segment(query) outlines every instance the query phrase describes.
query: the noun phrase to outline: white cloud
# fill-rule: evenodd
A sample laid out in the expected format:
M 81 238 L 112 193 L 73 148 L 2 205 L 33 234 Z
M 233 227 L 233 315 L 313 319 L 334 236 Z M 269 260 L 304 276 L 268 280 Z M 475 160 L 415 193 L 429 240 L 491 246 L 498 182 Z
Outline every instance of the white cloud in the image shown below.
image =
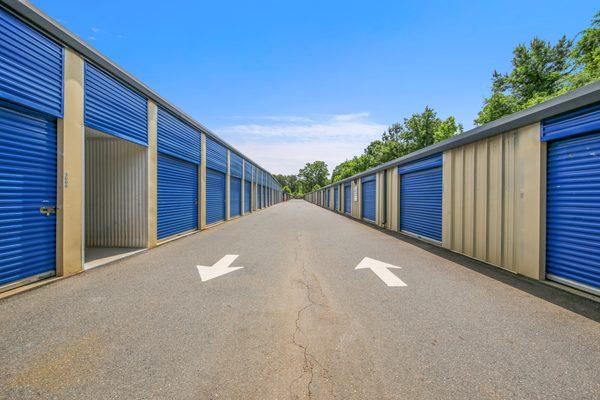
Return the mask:
M 361 120 L 369 117 L 370 114 L 367 112 L 361 112 L 359 113 L 341 114 L 333 116 L 333 120 L 338 121 L 352 121 Z
M 339 163 L 361 153 L 371 141 L 380 137 L 387 126 L 368 119 L 368 112 L 335 115 L 315 116 L 286 116 L 246 117 L 246 123 L 224 126 L 215 130 L 221 135 L 247 155 L 271 172 L 290 174 L 295 173 L 308 162 L 322 160 L 327 163 L 330 171 Z M 234 117 L 237 121 L 243 117 Z
M 251 143 L 253 142 L 245 142 L 235 145 L 239 150 L 266 169 L 271 173 L 294 174 L 308 162 L 312 162 L 318 160 L 326 161 L 330 174 L 335 166 L 347 159 L 351 158 L 355 155 L 361 154 L 364 148 L 369 143 L 358 142 L 322 141 L 312 142 Z
M 92 27 L 91 30 L 92 32 L 96 33 L 100 32 L 100 28 L 94 27 Z

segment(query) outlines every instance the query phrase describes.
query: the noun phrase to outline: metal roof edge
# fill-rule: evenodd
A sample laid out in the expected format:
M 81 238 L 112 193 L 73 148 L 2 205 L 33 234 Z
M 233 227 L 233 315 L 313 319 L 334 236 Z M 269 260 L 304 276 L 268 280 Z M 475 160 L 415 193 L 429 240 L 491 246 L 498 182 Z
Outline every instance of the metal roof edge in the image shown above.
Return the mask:
M 0 0 L 1 4 L 10 11 L 44 32 L 58 42 L 70 48 L 103 69 L 156 103 L 184 120 L 195 128 L 207 134 L 235 153 L 256 165 L 272 176 L 270 173 L 221 138 L 205 126 L 162 97 L 156 92 L 92 47 L 76 35 L 64 27 L 26 0 Z
M 474 128 L 463 133 L 421 149 L 349 177 L 324 186 L 320 190 L 341 184 L 394 167 L 398 166 L 441 152 L 465 145 L 541 121 L 549 117 L 554 116 L 580 108 L 600 101 L 600 80 L 541 103 Z

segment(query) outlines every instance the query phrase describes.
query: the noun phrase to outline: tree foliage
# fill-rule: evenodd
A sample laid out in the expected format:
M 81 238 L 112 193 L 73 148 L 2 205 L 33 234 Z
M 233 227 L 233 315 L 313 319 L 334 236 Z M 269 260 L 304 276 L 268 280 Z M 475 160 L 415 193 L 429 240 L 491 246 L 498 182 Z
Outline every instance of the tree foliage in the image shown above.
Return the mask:
M 361 155 L 345 161 L 334 168 L 332 175 L 332 182 L 335 182 L 402 156 L 450 137 L 463 131 L 462 125 L 456 122 L 455 117 L 449 117 L 445 119 L 440 119 L 432 108 L 426 107 L 423 112 L 414 114 L 409 118 L 405 118 L 403 123 L 392 124 L 382 135 L 382 139 L 373 141 L 369 144 Z
M 593 18 L 591 27 L 580 33 L 580 38 L 576 43 L 564 36 L 554 44 L 534 37 L 528 45 L 522 44 L 517 45 L 513 51 L 512 70 L 505 74 L 495 71 L 492 75 L 492 86 L 491 95 L 484 100 L 484 105 L 474 122 L 478 125 L 490 122 L 504 116 L 529 107 L 564 93 L 568 91 L 600 79 L 600 11 Z
M 575 88 L 582 86 L 586 84 L 600 79 L 600 10 L 594 16 L 590 27 L 580 33 L 580 38 L 575 45 L 571 53 L 576 72 L 570 79 L 571 85 Z
M 297 193 L 298 191 L 298 179 L 297 175 L 291 175 L 273 174 L 274 177 L 279 183 L 282 187 L 288 187 L 288 190 L 289 188 L 291 194 Z
M 305 167 L 299 170 L 298 177 L 302 191 L 305 193 L 311 191 L 316 185 L 320 187 L 325 186 L 328 182 L 328 177 L 329 173 L 327 165 L 324 161 L 315 161 L 311 163 L 306 163 Z
M 326 163 L 323 161 L 316 161 L 311 163 L 306 163 L 305 167 L 299 170 L 298 174 L 287 175 L 275 174 L 274 176 L 281 185 L 285 192 L 295 197 L 301 197 L 305 193 L 319 189 L 328 183 L 328 176 L 329 172 Z

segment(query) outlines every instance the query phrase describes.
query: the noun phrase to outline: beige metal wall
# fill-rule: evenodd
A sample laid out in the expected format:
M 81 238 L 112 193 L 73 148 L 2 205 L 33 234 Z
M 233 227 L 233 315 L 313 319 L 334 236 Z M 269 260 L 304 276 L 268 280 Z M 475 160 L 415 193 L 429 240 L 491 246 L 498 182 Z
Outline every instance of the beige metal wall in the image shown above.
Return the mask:
M 147 247 L 151 248 L 156 246 L 158 241 L 157 236 L 157 232 L 158 190 L 157 151 L 157 106 L 153 101 L 148 101 L 148 138 L 147 157 L 146 156 L 147 183 Z
M 449 249 L 532 278 L 539 279 L 544 277 L 545 193 L 545 143 L 539 141 L 540 124 L 535 124 L 445 152 L 443 171 L 443 246 Z
M 334 211 L 335 211 L 335 196 L 334 187 L 332 187 L 328 190 L 330 190 L 330 209 Z
M 80 272 L 83 268 L 83 213 L 84 195 L 83 191 L 84 129 L 84 61 L 80 56 L 68 49 L 64 49 L 64 61 L 63 118 L 58 120 L 57 189 L 57 261 L 57 276 L 66 276 Z
M 381 171 L 376 174 L 376 224 L 380 226 L 384 226 L 385 211 L 384 207 L 386 207 L 385 195 L 386 195 L 385 187 L 386 183 L 386 176 L 385 171 Z
M 352 210 L 351 215 L 355 218 L 361 218 L 361 183 L 360 179 L 355 179 L 357 180 L 352 181 L 351 188 L 351 194 L 352 198 L 351 205 Z M 357 195 L 355 199 L 355 192 L 357 192 Z
M 147 173 L 146 148 L 118 139 L 86 138 L 85 153 L 85 229 L 86 247 L 147 247 Z
M 206 134 L 201 132 L 201 159 L 199 179 L 199 229 L 205 229 L 207 224 L 206 221 L 206 167 L 207 163 L 206 156 Z
M 397 231 L 399 230 L 399 200 L 400 202 L 399 193 L 399 176 L 397 172 L 397 167 L 393 167 L 385 171 L 386 178 L 386 213 L 385 228 L 390 230 Z

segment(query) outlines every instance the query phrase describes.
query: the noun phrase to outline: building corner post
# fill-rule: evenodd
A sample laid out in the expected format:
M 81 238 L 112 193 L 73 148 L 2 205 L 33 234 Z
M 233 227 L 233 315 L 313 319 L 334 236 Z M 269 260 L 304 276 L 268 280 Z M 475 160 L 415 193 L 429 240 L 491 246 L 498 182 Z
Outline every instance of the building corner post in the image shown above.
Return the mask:
M 203 131 L 201 134 L 201 159 L 199 179 L 199 217 L 199 229 L 206 229 L 206 135 Z
M 84 118 L 84 59 L 65 47 L 64 52 L 64 72 L 63 117 L 57 120 L 57 139 L 58 143 L 57 166 L 57 214 L 56 267 L 58 276 L 67 276 L 83 271 L 84 255 L 84 225 L 85 221 L 84 194 L 85 133 Z
M 227 167 L 226 171 L 225 204 L 225 211 L 226 209 L 225 216 L 225 220 L 228 221 L 231 219 L 230 216 L 230 198 L 231 194 L 230 192 L 231 186 L 230 181 L 231 183 L 231 172 L 230 165 L 231 153 L 229 149 L 227 149 Z
M 157 105 L 149 99 L 148 104 L 148 138 L 147 161 L 147 247 L 152 248 L 156 246 L 158 241 L 157 236 L 158 200 L 157 187 L 158 181 L 157 156 L 157 114 L 158 110 Z

